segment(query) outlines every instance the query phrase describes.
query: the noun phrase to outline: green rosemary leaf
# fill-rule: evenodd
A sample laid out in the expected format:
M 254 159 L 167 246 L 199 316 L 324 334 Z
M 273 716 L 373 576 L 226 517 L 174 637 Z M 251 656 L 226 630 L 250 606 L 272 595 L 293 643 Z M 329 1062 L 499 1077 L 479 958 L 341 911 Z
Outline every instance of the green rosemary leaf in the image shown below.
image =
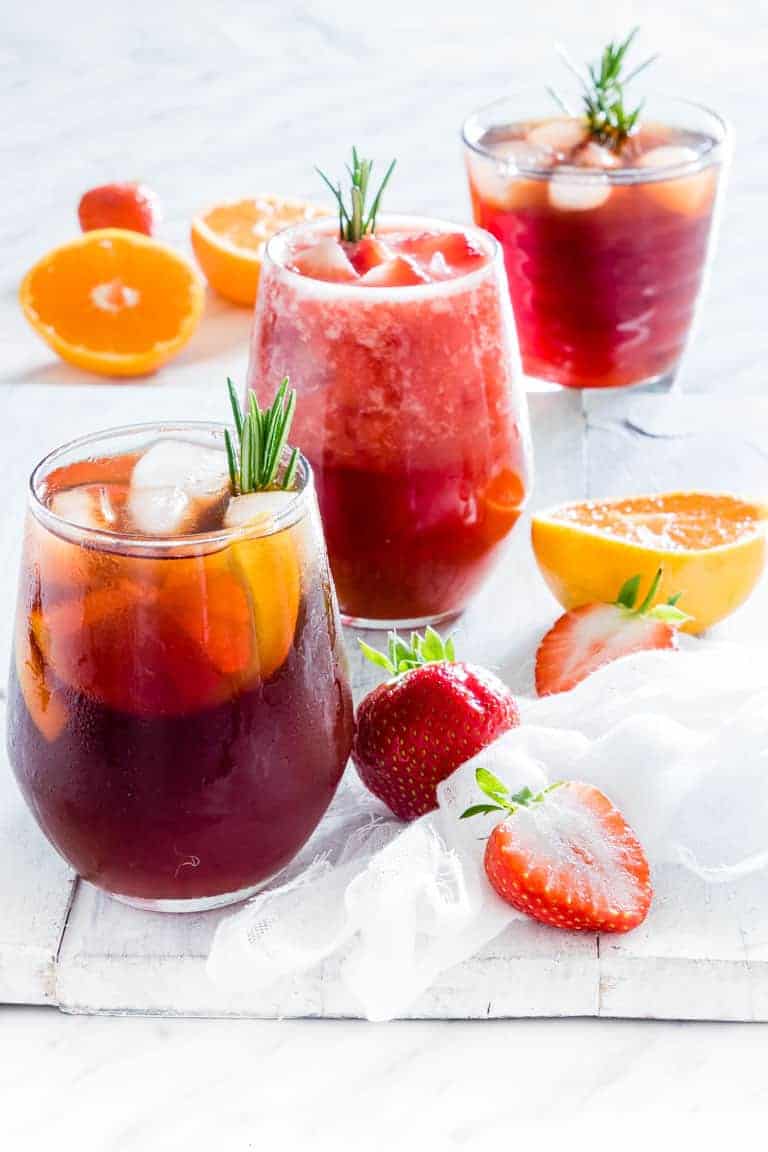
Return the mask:
M 339 237 L 341 241 L 357 242 L 365 235 L 375 231 L 376 219 L 384 190 L 393 172 L 396 161 L 391 162 L 370 207 L 366 213 L 371 173 L 373 168 L 373 161 L 360 156 L 356 147 L 352 147 L 352 163 L 345 166 L 349 181 L 349 206 L 345 203 L 340 184 L 335 185 L 318 167 L 316 170 L 333 195 L 339 210 Z
M 251 483 L 251 463 L 250 459 L 251 447 L 250 425 L 251 423 L 250 414 L 243 421 L 241 440 L 240 471 L 240 489 L 241 493 L 247 493 L 253 491 Z
M 293 448 L 289 462 L 282 480 L 282 488 L 287 490 L 292 488 L 295 480 L 297 470 L 299 454 L 298 448 Z
M 233 381 L 228 376 L 227 384 L 231 408 L 239 442 L 242 437 L 243 416 Z
M 230 481 L 232 490 L 235 495 L 239 492 L 239 480 L 237 459 L 229 430 L 225 429 L 224 435 Z
M 586 79 L 562 47 L 557 47 L 558 54 L 569 69 L 575 74 L 584 90 L 583 97 L 583 108 L 590 134 L 596 141 L 617 151 L 636 127 L 642 107 L 642 103 L 631 110 L 625 106 L 625 87 L 659 57 L 655 54 L 622 76 L 626 58 L 639 30 L 636 26 L 621 43 L 609 42 L 604 49 L 598 62 L 587 65 Z M 562 108 L 564 103 L 557 93 L 550 87 L 549 92 Z

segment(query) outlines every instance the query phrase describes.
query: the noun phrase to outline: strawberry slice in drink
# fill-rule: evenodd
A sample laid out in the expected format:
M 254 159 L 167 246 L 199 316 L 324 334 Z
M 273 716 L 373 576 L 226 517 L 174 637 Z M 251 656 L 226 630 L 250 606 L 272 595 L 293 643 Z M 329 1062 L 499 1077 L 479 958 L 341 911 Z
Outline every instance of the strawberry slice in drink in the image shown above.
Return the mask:
M 372 269 L 392 259 L 393 252 L 383 241 L 373 234 L 367 234 L 358 242 L 348 246 L 347 251 L 348 258 L 359 275 L 363 276 Z
M 402 251 L 413 257 L 428 273 L 431 277 L 452 276 L 459 272 L 469 271 L 474 264 L 478 266 L 484 262 L 485 255 L 464 232 L 423 232 L 404 239 L 400 245 Z
M 680 595 L 671 597 L 669 602 L 652 606 L 662 574 L 659 568 L 646 597 L 639 607 L 635 608 L 641 576 L 634 576 L 623 585 L 616 602 L 586 604 L 563 614 L 542 640 L 537 651 L 535 673 L 536 689 L 540 696 L 567 691 L 604 665 L 622 657 L 642 651 L 676 649 L 678 645 L 678 627 L 691 618 L 675 606 Z
M 499 812 L 507 814 L 488 837 L 483 865 L 491 885 L 503 900 L 536 920 L 558 928 L 585 931 L 626 932 L 638 926 L 647 915 L 652 898 L 649 864 L 640 843 L 623 816 L 603 793 L 591 785 L 576 781 L 557 782 L 536 795 L 527 787 L 511 795 L 503 782 L 486 769 L 477 769 L 476 780 L 487 801 L 472 806 L 462 814 L 462 818 Z
M 430 276 L 420 268 L 416 261 L 406 255 L 398 254 L 392 258 L 374 267 L 361 278 L 360 284 L 372 287 L 400 287 L 415 286 L 430 283 Z
M 306 276 L 323 281 L 336 283 L 353 282 L 359 279 L 358 274 L 339 242 L 333 238 L 326 238 L 295 254 L 292 262 L 294 270 Z

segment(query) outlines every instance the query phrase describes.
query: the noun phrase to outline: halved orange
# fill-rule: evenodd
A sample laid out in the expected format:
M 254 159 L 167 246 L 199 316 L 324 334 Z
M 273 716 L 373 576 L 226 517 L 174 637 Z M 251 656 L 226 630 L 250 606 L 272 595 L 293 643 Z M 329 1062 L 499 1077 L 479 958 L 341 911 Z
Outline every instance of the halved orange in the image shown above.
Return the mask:
M 268 194 L 259 197 L 221 203 L 210 207 L 193 218 L 191 229 L 191 242 L 198 261 L 209 283 L 221 295 L 233 303 L 252 306 L 257 296 L 263 253 L 270 238 L 280 230 L 295 224 L 329 215 L 328 209 L 304 200 Z
M 64 360 L 95 373 L 113 376 L 133 376 L 151 373 L 175 354 L 188 342 L 199 322 L 204 302 L 204 289 L 192 265 L 174 250 L 148 237 L 122 229 L 94 230 L 48 253 L 26 275 L 20 289 L 21 304 L 29 323 Z
M 623 582 L 637 573 L 646 586 L 660 566 L 664 571 L 655 602 L 681 592 L 679 607 L 693 618 L 684 628 L 695 635 L 731 614 L 753 591 L 765 566 L 767 506 L 731 495 L 699 491 L 687 491 L 635 497 L 621 500 L 596 500 L 567 504 L 532 517 L 532 544 L 540 570 L 553 593 L 566 610 L 591 602 L 613 602 Z

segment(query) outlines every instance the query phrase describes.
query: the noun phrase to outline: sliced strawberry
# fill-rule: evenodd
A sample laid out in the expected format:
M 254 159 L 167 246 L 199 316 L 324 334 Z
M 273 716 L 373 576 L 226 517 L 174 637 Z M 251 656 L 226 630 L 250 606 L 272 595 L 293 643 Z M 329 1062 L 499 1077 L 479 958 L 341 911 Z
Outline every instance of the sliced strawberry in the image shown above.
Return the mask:
M 402 820 L 411 820 L 437 807 L 436 786 L 460 765 L 509 729 L 519 724 L 519 712 L 510 691 L 493 674 L 475 666 L 455 662 L 452 640 L 444 641 L 429 627 L 423 638 L 414 632 L 409 645 L 391 633 L 388 656 L 360 643 L 366 657 L 388 671 L 394 678 L 371 691 L 359 705 L 352 758 L 364 784 Z
M 464 232 L 424 232 L 409 237 L 402 242 L 401 248 L 427 266 L 435 255 L 441 255 L 448 264 L 454 267 L 462 267 L 466 264 L 484 259 L 484 252 L 474 244 Z
M 659 569 L 647 596 L 639 608 L 635 607 L 641 577 L 635 576 L 626 582 L 614 604 L 599 603 L 584 605 L 562 615 L 542 640 L 537 651 L 535 677 L 537 693 L 541 696 L 569 690 L 599 668 L 612 661 L 639 651 L 678 648 L 678 626 L 690 618 L 676 607 L 677 596 L 665 603 L 651 607 L 662 573 Z
M 79 223 L 83 232 L 104 228 L 121 228 L 151 236 L 159 219 L 159 202 L 154 192 L 143 184 L 124 182 L 104 185 L 89 190 L 81 198 L 78 208 Z
M 327 238 L 299 252 L 293 258 L 292 264 L 294 269 L 307 277 L 328 282 L 353 282 L 359 279 L 358 275 L 339 242 L 334 238 Z
M 561 929 L 626 933 L 646 918 L 652 897 L 649 866 L 642 847 L 621 813 L 602 792 L 588 784 L 575 781 L 560 782 L 534 796 L 528 788 L 511 797 L 502 782 L 484 769 L 478 769 L 478 783 L 492 803 L 476 805 L 462 815 L 499 810 L 509 813 L 493 830 L 485 846 L 484 865 L 488 879 L 499 896 L 514 907 L 537 920 Z
M 347 254 L 350 261 L 359 275 L 364 276 L 367 272 L 391 259 L 393 255 L 392 250 L 381 240 L 373 234 L 367 234 L 359 242 L 347 246 Z
M 398 287 L 413 286 L 430 282 L 430 278 L 416 263 L 411 257 L 404 255 L 398 255 L 373 268 L 361 278 L 361 283 L 367 286 L 390 287 Z

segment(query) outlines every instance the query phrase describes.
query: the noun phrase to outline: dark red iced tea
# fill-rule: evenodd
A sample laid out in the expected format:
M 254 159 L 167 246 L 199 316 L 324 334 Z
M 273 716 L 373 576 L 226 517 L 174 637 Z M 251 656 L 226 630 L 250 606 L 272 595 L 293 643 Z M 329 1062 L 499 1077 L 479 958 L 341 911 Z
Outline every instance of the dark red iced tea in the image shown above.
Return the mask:
M 143 453 L 133 451 L 66 463 L 39 481 L 26 529 L 10 697 L 9 750 L 19 784 L 46 836 L 82 877 L 118 896 L 182 907 L 220 903 L 259 884 L 284 866 L 307 840 L 327 808 L 344 769 L 351 738 L 352 712 L 332 591 L 310 485 L 276 521 L 267 518 L 233 532 L 222 527 L 227 499 L 211 455 L 209 473 L 197 486 L 183 535 L 163 540 L 146 534 L 146 518 L 160 526 L 174 497 L 169 491 L 146 506 L 134 503 L 132 478 Z

